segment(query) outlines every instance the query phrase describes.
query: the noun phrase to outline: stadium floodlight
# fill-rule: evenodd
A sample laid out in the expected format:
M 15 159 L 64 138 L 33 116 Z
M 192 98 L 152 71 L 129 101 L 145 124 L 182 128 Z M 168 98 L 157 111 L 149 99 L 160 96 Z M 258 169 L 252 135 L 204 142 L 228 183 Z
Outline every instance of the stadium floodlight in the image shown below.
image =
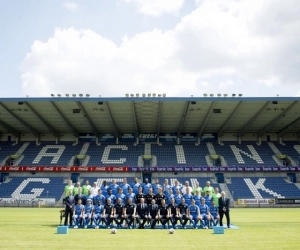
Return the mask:
M 203 96 L 206 97 L 208 96 L 207 93 L 204 93 Z
M 235 97 L 237 95 L 233 93 L 232 96 L 233 97 Z
M 72 94 L 72 97 L 76 97 L 76 94 Z
M 90 94 L 86 94 L 86 97 L 90 97 Z
M 53 94 L 51 94 L 51 97 L 55 97 L 55 95 Z
M 215 94 L 210 94 L 210 97 L 213 97 L 214 95 Z
M 227 94 L 223 94 L 224 97 L 227 97 L 229 95 Z
M 136 97 L 139 97 L 139 93 L 136 93 Z
M 129 94 L 127 93 L 124 95 L 127 97 L 129 97 Z
M 219 93 L 216 95 L 219 97 L 221 97 L 221 94 Z
M 69 97 L 69 94 L 65 94 L 66 97 Z
M 158 94 L 158 97 L 161 97 L 161 94 Z
M 132 97 L 134 97 L 134 94 L 129 95 Z
M 143 93 L 142 96 L 143 97 L 145 97 L 147 95 Z
M 152 96 L 155 97 L 156 97 L 156 93 L 153 93 Z
M 148 97 L 151 97 L 151 93 L 148 93 Z
M 242 97 L 242 94 L 239 94 L 239 97 Z
M 80 97 L 83 97 L 83 94 L 79 94 Z
M 166 94 L 163 94 L 163 97 L 166 97 Z
M 61 97 L 61 94 L 57 94 L 58 97 Z

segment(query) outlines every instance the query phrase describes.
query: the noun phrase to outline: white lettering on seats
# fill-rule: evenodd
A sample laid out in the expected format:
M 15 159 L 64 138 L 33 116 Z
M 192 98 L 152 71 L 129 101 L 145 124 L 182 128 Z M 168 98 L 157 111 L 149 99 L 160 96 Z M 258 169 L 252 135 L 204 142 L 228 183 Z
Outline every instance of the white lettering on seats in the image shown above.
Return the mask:
M 115 149 L 128 150 L 128 147 L 125 145 L 110 145 L 105 147 L 101 161 L 104 164 L 122 164 L 126 162 L 126 158 L 122 158 L 113 160 L 109 160 L 109 156 L 112 149 Z
M 51 164 L 56 164 L 59 160 L 63 153 L 66 147 L 63 145 L 48 145 L 44 147 L 43 147 L 32 163 L 36 164 L 40 162 L 40 160 L 44 157 L 52 157 Z M 57 152 L 55 153 L 50 153 L 46 152 L 50 149 L 57 149 Z
M 44 188 L 34 188 L 29 192 L 33 192 L 29 194 L 21 194 L 21 193 L 26 187 L 29 183 L 33 182 L 50 183 L 50 179 L 48 178 L 29 178 L 25 180 L 24 180 L 11 195 L 13 197 L 11 198 L 22 199 L 34 199 L 39 196 L 41 195 L 41 194 L 44 190 Z

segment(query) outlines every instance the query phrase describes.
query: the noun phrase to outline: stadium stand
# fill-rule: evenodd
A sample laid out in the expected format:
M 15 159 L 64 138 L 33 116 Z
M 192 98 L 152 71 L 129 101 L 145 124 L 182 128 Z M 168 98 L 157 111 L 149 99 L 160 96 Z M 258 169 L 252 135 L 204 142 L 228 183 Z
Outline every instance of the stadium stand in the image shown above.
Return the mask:
M 23 166 L 74 166 L 74 157 L 78 155 L 84 146 L 83 143 L 76 144 L 69 142 L 54 144 L 50 142 L 43 142 L 37 146 L 34 142 L 28 142 L 26 147 L 22 153 L 22 157 L 17 164 L 13 163 L 12 165 Z M 223 142 L 221 145 L 217 143 L 212 143 L 216 153 L 224 158 L 227 166 L 282 166 L 287 165 L 274 159 L 275 154 L 267 143 L 263 143 L 259 146 L 254 142 L 243 142 L 240 144 L 233 142 Z M 209 166 L 206 157 L 210 154 L 206 144 L 201 144 L 197 146 L 193 143 L 184 142 L 178 146 L 174 141 L 160 144 L 150 144 L 149 149 L 151 154 L 157 160 L 150 162 L 151 166 L 156 166 L 160 167 L 169 166 Z M 117 144 L 104 142 L 99 145 L 92 143 L 89 146 L 86 153 L 89 157 L 86 162 L 86 166 L 100 166 L 111 165 L 135 167 L 139 165 L 139 160 L 145 153 L 145 144 L 139 144 L 127 143 Z M 284 145 L 276 144 L 280 153 L 288 156 L 291 161 L 290 165 L 294 165 L 299 162 L 300 156 L 300 146 L 294 143 L 287 143 Z M 2 166 L 6 164 L 5 159 L 9 156 L 17 153 L 21 145 L 2 144 L 2 148 L 0 158 L 2 161 Z
M 233 195 L 234 199 L 236 200 L 240 198 L 248 199 L 275 198 L 292 198 L 300 196 L 300 191 L 294 183 L 288 183 L 284 178 L 278 177 L 260 177 L 262 178 L 256 177 L 249 178 L 247 177 L 243 178 L 239 177 L 231 177 L 231 183 L 227 185 L 229 189 Z
M 26 199 L 47 198 L 45 197 L 54 198 L 57 200 L 60 199 L 64 189 L 65 184 L 62 177 L 13 177 L 7 182 L 1 183 L 0 193 L 0 197 L 3 198 Z

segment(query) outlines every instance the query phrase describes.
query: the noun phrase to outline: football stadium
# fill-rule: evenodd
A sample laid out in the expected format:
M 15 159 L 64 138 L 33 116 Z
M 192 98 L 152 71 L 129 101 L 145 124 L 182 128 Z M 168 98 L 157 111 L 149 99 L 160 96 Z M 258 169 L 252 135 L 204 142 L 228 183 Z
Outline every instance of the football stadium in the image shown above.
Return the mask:
M 117 98 L 96 98 L 83 94 L 52 95 L 48 98 L 0 98 L 0 174 L 1 248 L 29 249 L 55 249 L 66 247 L 92 249 L 96 247 L 129 249 L 150 248 L 198 249 L 202 247 L 215 249 L 221 244 L 224 249 L 252 248 L 263 249 L 298 249 L 300 245 L 298 234 L 300 226 L 299 212 L 300 200 L 300 97 L 244 97 L 240 95 L 224 95 L 182 98 L 168 97 L 164 94 L 130 94 Z

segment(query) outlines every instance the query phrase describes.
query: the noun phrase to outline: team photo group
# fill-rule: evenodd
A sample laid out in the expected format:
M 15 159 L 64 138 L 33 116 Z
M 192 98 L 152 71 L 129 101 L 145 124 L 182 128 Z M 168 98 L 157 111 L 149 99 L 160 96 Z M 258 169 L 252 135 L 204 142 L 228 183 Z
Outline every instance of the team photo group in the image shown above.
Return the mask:
M 95 181 L 92 186 L 86 181 L 82 188 L 79 181 L 74 187 L 70 179 L 64 191 L 66 196 L 64 199 L 65 207 L 64 215 L 65 217 L 64 225 L 76 228 L 114 228 L 143 229 L 148 228 L 153 229 L 157 228 L 164 229 L 184 229 L 188 228 L 199 229 L 207 229 L 216 226 L 223 226 L 223 217 L 226 216 L 227 227 L 230 228 L 230 200 L 226 195 L 224 191 L 220 193 L 218 189 L 211 186 L 208 180 L 205 187 L 201 188 L 198 181 L 192 188 L 187 180 L 182 186 L 176 179 L 172 187 L 166 178 L 162 186 L 157 178 L 152 185 L 146 178 L 144 183 L 139 183 L 137 177 L 132 184 L 127 183 L 127 179 L 124 177 L 122 184 L 117 184 L 115 179 L 113 179 L 111 185 L 104 180 L 100 188 Z

